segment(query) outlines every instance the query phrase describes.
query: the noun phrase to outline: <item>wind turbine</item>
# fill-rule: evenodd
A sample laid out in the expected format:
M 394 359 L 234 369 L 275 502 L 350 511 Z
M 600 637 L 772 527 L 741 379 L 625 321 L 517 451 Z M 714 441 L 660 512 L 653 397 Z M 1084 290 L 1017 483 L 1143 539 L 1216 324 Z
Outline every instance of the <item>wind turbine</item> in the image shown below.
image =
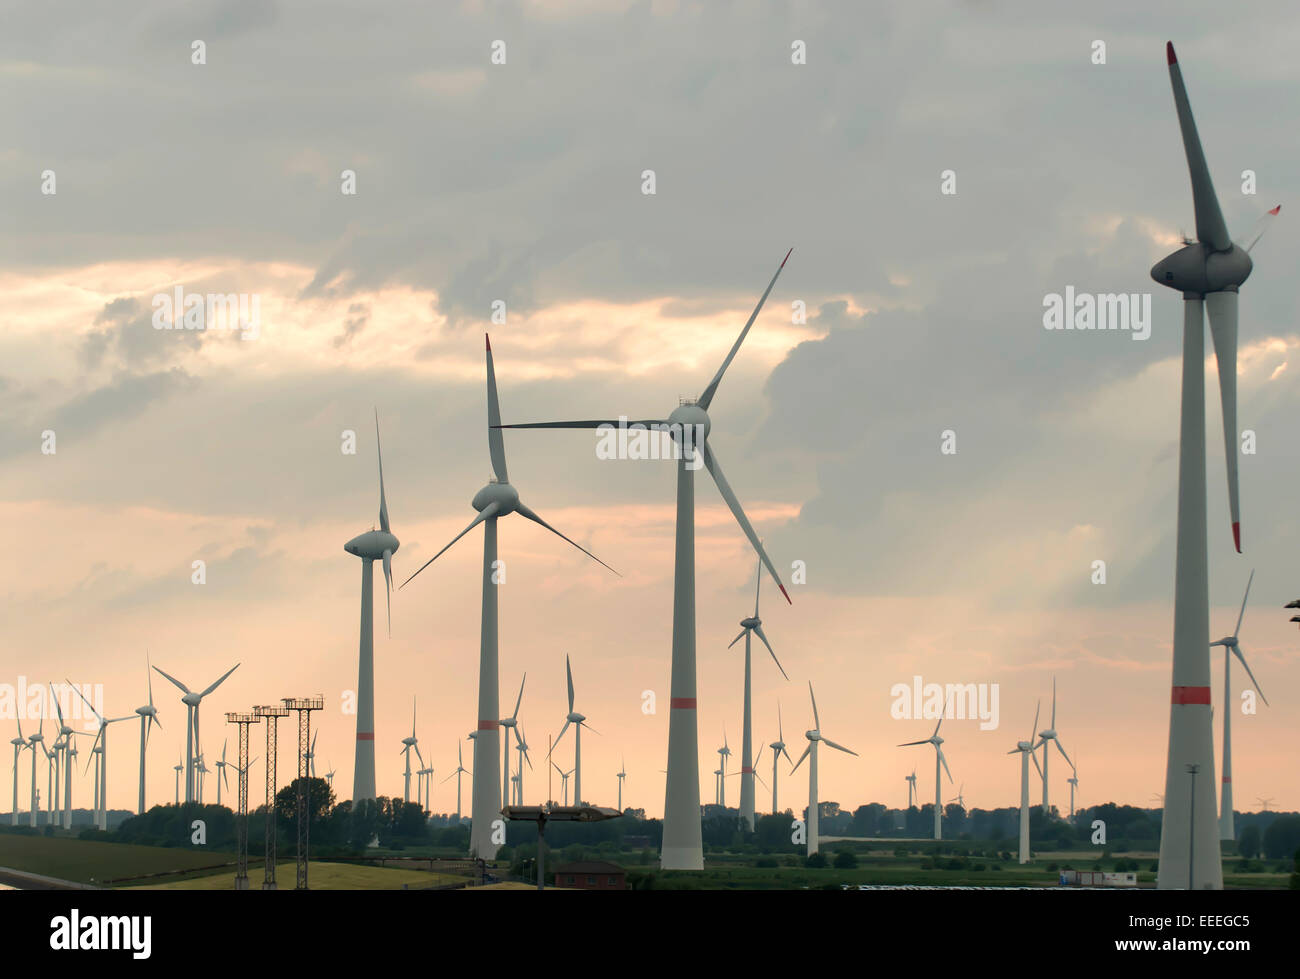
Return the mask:
M 1075 795 L 1078 783 L 1077 772 L 1077 768 L 1072 767 L 1072 775 L 1067 781 L 1070 786 L 1070 816 L 1073 817 L 1075 810 Z
M 960 808 L 965 809 L 963 793 L 964 789 L 964 783 L 959 787 L 959 791 L 957 795 L 948 801 L 949 804 L 956 802 Z
M 38 731 L 28 736 L 28 746 L 32 753 L 31 801 L 30 814 L 30 827 L 35 828 L 37 824 L 37 816 L 39 808 L 37 786 L 37 757 L 36 748 L 38 744 L 43 747 L 43 716 L 38 719 Z
M 1184 316 L 1171 707 L 1165 790 L 1170 802 L 1162 820 L 1157 887 L 1222 889 L 1222 870 L 1212 775 L 1214 769 L 1210 689 L 1204 368 L 1204 314 L 1208 311 L 1220 383 L 1230 515 L 1234 544 L 1240 553 L 1236 405 L 1236 357 L 1238 322 L 1238 290 L 1252 272 L 1250 251 L 1263 232 L 1261 228 L 1244 247 L 1231 241 L 1217 200 L 1172 42 L 1167 44 L 1168 69 L 1191 180 L 1197 240 L 1158 262 L 1150 271 L 1154 280 L 1183 294 Z M 1197 765 L 1207 776 L 1188 784 L 1188 765 Z M 1275 218 L 1281 205 L 1267 213 Z
M 18 826 L 18 798 L 19 766 L 20 752 L 30 746 L 27 739 L 23 737 L 21 730 L 21 718 L 17 717 L 18 736 L 10 741 L 14 748 L 13 787 L 13 795 L 11 817 L 11 826 Z M 33 766 L 35 765 L 33 752 Z
M 517 723 L 526 677 L 525 671 L 521 684 L 515 708 L 511 716 L 500 720 L 499 723 L 501 727 L 513 732 L 516 743 L 521 743 Z M 510 776 L 509 754 L 511 749 L 510 740 L 510 735 L 506 734 L 502 738 L 503 757 L 502 764 L 502 775 L 503 779 L 502 792 L 502 799 L 507 801 L 510 797 L 508 780 Z
M 932 744 L 936 751 L 936 791 L 934 811 L 934 839 L 938 840 L 942 839 L 942 810 L 940 765 L 948 775 L 951 784 L 953 780 L 944 755 L 941 746 L 945 740 L 938 735 L 946 710 L 946 700 L 936 727 L 930 738 L 915 742 L 904 743 L 898 746 L 910 746 L 928 744 Z
M 617 809 L 621 812 L 623 808 L 622 803 L 622 795 L 623 781 L 626 777 L 625 764 L 625 756 L 621 760 L 621 766 L 620 771 L 616 774 L 618 781 L 618 802 Z
M 856 756 L 857 753 L 830 740 L 821 735 L 819 718 L 812 686 L 810 681 L 809 686 L 814 716 L 814 728 L 804 733 L 809 742 L 805 751 L 794 765 L 791 774 L 799 767 L 805 757 L 809 757 L 810 764 L 809 783 L 809 798 L 807 824 L 807 856 L 818 853 L 819 808 L 817 787 L 818 767 L 818 744 L 823 743 L 832 748 Z
M 196 754 L 200 744 L 199 709 L 202 699 L 215 690 L 241 663 L 237 664 L 197 695 L 181 682 L 157 667 L 153 668 L 171 682 L 183 692 L 181 700 L 187 707 L 186 765 L 185 773 L 186 789 L 185 802 L 194 802 L 194 782 Z
M 724 724 L 724 745 L 717 750 L 720 757 L 720 770 L 721 776 L 719 798 L 719 805 L 725 808 L 725 784 L 727 761 L 731 753 L 727 741 Z
M 178 765 L 174 767 L 175 774 L 175 803 L 178 807 L 180 804 L 180 773 L 183 771 L 184 767 L 183 763 L 178 758 Z
M 586 717 L 574 711 L 574 689 L 569 658 L 566 653 L 566 671 L 568 687 L 568 696 L 569 712 L 566 716 L 566 722 L 551 748 L 552 754 L 571 725 L 575 728 L 575 764 L 572 773 L 574 777 L 574 805 L 581 805 L 581 732 L 584 727 L 597 733 L 586 721 Z
M 917 776 L 914 768 L 913 774 L 905 777 L 905 781 L 909 784 L 909 795 L 908 808 L 910 809 L 914 804 L 913 800 L 916 789 Z
M 96 739 L 100 756 L 98 766 L 98 797 L 99 803 L 96 819 L 97 829 L 108 830 L 106 792 L 107 731 L 110 724 L 135 719 L 135 714 L 108 719 L 103 718 L 79 688 L 66 681 L 78 694 L 100 723 Z
M 1049 728 L 1038 733 L 1039 743 L 1044 753 L 1041 769 L 1042 783 L 1042 810 L 1045 816 L 1050 812 L 1049 801 L 1049 766 L 1050 746 L 1053 742 L 1068 764 L 1073 765 L 1060 743 L 1055 729 L 1056 707 L 1056 681 L 1053 677 L 1053 693 L 1051 719 Z
M 420 764 L 424 764 L 422 757 L 419 750 L 415 730 L 416 718 L 414 697 L 413 700 L 412 732 L 410 736 L 402 739 L 403 748 L 400 752 L 405 754 L 405 767 L 404 802 L 410 802 L 410 780 L 412 772 L 410 760 L 410 752 L 414 747 Z
M 76 732 L 66 722 L 61 710 L 61 703 L 51 682 L 50 687 L 51 697 L 55 704 L 59 722 L 58 735 L 59 739 L 55 744 L 56 752 L 62 751 L 62 772 L 64 779 L 62 808 L 60 821 L 63 829 L 71 829 L 71 800 L 72 766 L 70 752 Z M 58 808 L 58 784 L 56 775 L 56 811 Z
M 330 770 L 326 772 L 324 778 L 332 791 L 332 782 L 336 773 L 331 764 Z M 429 770 L 431 774 L 434 769 L 431 768 Z
M 479 513 L 462 532 L 407 579 L 402 588 L 477 525 L 484 524 L 484 546 L 478 704 L 478 735 L 474 738 L 472 822 L 470 840 L 471 855 L 492 860 L 499 845 L 492 841 L 492 823 L 499 818 L 502 802 L 498 789 L 499 726 L 498 647 L 497 524 L 499 519 L 515 513 L 544 527 L 611 571 L 608 565 L 554 528 L 523 503 L 508 478 L 503 436 L 500 430 L 500 412 L 490 340 L 485 336 L 486 356 L 488 444 L 493 473 L 488 483 L 476 493 L 470 505 Z
M 217 771 L 217 805 L 221 806 L 221 793 L 223 781 L 228 789 L 228 777 L 225 770 L 228 764 L 225 759 L 228 741 L 226 738 L 223 742 L 223 747 L 221 757 L 215 764 Z
M 566 772 L 559 768 L 557 764 L 552 761 L 553 767 L 561 774 L 563 791 L 563 805 L 568 806 L 568 780 L 570 775 L 574 774 L 574 769 Z M 576 797 L 575 802 L 576 805 Z
M 1260 812 L 1266 812 L 1271 811 L 1271 807 L 1274 800 L 1272 798 L 1262 797 L 1257 797 L 1257 803 L 1261 807 Z
M 463 759 L 461 749 L 462 745 L 458 744 L 458 766 L 447 778 L 443 780 L 444 783 L 454 777 L 457 781 L 457 795 L 456 818 L 458 825 L 461 821 L 461 775 L 469 772 L 463 766 Z
M 754 763 L 752 758 L 751 719 L 751 636 L 756 635 L 768 650 L 785 680 L 789 680 L 764 633 L 759 615 L 759 596 L 763 569 L 761 559 L 757 563 L 755 602 L 753 615 L 740 620 L 741 632 L 727 648 L 734 646 L 743 637 L 745 641 L 741 788 L 740 810 L 751 831 L 755 828 L 755 814 Z
M 516 747 L 518 755 L 516 783 L 517 805 L 523 805 L 523 766 L 526 761 L 530 770 L 533 768 L 529 754 L 525 735 L 520 728 Z
M 206 775 L 209 771 L 206 767 L 204 754 L 200 752 L 196 763 L 197 785 L 197 801 L 199 805 L 203 805 L 203 798 Z
M 1238 658 L 1264 703 L 1268 704 L 1240 648 L 1238 637 L 1253 576 L 1252 570 L 1246 589 L 1236 626 L 1232 635 L 1211 643 L 1210 647 L 1219 646 L 1224 647 L 1223 767 L 1220 812 L 1220 840 L 1235 840 L 1235 831 L 1233 805 L 1231 753 L 1231 716 L 1233 712 L 1231 698 L 1230 665 L 1234 655 Z
M 362 559 L 362 582 L 356 738 L 353 801 L 376 798 L 374 742 L 374 652 L 373 607 L 373 564 L 378 559 L 381 563 L 385 579 L 389 635 L 391 635 L 391 588 L 392 582 L 391 559 L 401 544 L 391 532 L 385 494 L 378 417 L 375 409 L 376 439 L 380 487 L 379 530 L 373 529 L 354 538 L 344 545 L 345 551 Z
M 1028 764 L 1031 758 L 1041 777 L 1042 771 L 1035 754 L 1037 746 L 1035 739 L 1041 702 L 1038 702 L 1029 740 L 1021 740 L 1008 754 L 1021 754 L 1021 782 L 1018 863 L 1027 864 L 1030 858 L 1030 829 Z
M 156 722 L 161 729 L 161 724 L 157 719 L 157 713 L 152 700 L 152 674 L 150 670 L 150 663 L 147 655 L 148 704 L 135 710 L 136 714 L 140 715 L 141 728 L 139 782 L 138 804 L 137 813 L 142 815 L 145 811 L 146 765 L 146 750 L 149 733 Z M 220 785 L 218 785 L 218 804 L 220 804 Z
M 309 775 L 314 778 L 316 776 L 315 767 L 315 754 L 316 744 L 319 734 L 319 728 L 313 735 L 309 749 L 305 757 L 309 766 Z
M 769 745 L 773 752 L 773 780 L 771 788 L 772 794 L 772 814 L 778 814 L 778 770 L 777 763 L 783 754 L 789 763 L 793 764 L 783 739 L 783 726 L 781 718 L 780 706 L 778 701 L 778 715 L 779 729 L 778 740 Z
M 661 857 L 662 869 L 703 869 L 702 829 L 699 788 L 695 606 L 694 475 L 702 460 L 741 528 L 789 603 L 790 597 L 728 481 L 708 439 L 711 423 L 708 411 L 722 379 L 765 302 L 789 256 L 788 252 L 714 377 L 697 400 L 683 399 L 666 420 L 651 420 L 631 423 L 658 431 L 668 430 L 681 449 L 677 465 L 677 481 L 670 717 L 666 796 Z M 604 426 L 620 427 L 620 419 L 517 424 L 502 427 L 598 429 Z

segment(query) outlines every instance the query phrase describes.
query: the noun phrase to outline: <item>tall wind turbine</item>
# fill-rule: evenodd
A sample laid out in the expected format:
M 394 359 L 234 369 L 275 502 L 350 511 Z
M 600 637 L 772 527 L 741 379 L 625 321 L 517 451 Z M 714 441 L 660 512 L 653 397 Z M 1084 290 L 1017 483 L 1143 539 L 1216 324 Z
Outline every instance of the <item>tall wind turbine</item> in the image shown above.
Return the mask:
M 217 805 L 221 806 L 221 792 L 223 784 L 228 788 L 228 777 L 225 770 L 228 764 L 226 760 L 226 755 L 228 739 L 224 739 L 221 758 L 215 762 L 215 767 L 217 771 L 217 776 L 216 780 L 217 788 Z
M 1018 742 L 1016 747 L 1007 754 L 1021 754 L 1021 783 L 1018 863 L 1025 864 L 1030 860 L 1030 839 L 1029 784 L 1028 766 L 1031 758 L 1041 777 L 1042 772 L 1035 753 L 1037 746 L 1035 739 L 1041 701 L 1036 707 L 1036 712 L 1029 740 Z
M 385 494 L 377 408 L 375 416 L 380 492 L 379 519 L 380 527 L 357 536 L 344 545 L 345 551 L 362 559 L 362 580 L 357 715 L 353 800 L 376 799 L 374 740 L 374 652 L 373 607 L 373 563 L 381 560 L 385 580 L 389 631 L 391 635 L 391 588 L 392 582 L 391 559 L 401 544 L 391 532 Z
M 563 798 L 563 805 L 568 806 L 568 780 L 570 776 L 574 774 L 574 769 L 566 772 L 559 768 L 557 764 L 552 761 L 552 765 L 560 774 L 562 778 Z M 575 805 L 577 804 L 576 793 L 575 794 Z
M 1078 783 L 1077 772 L 1077 768 L 1072 767 L 1072 775 L 1067 781 L 1070 786 L 1070 816 L 1073 817 L 1075 810 L 1075 795 Z
M 909 787 L 908 806 L 909 810 L 914 804 L 914 796 L 916 792 L 916 788 L 917 776 L 914 768 L 913 774 L 905 777 L 905 781 L 908 782 Z
M 64 780 L 60 824 L 64 830 L 71 828 L 71 802 L 72 766 L 70 752 L 73 745 L 73 739 L 77 732 L 67 724 L 61 710 L 61 702 L 51 682 L 50 687 L 51 698 L 55 704 L 59 722 L 58 739 L 55 743 L 56 753 L 61 752 L 62 772 Z M 56 803 L 58 799 L 56 777 Z M 56 804 L 56 810 L 61 808 Z
M 631 423 L 669 432 L 682 449 L 677 464 L 676 525 L 668 770 L 661 856 L 662 869 L 703 869 L 703 859 L 699 780 L 695 607 L 694 474 L 701 458 L 741 528 L 789 603 L 789 595 L 729 484 L 708 438 L 711 426 L 708 411 L 720 383 L 765 302 L 789 256 L 788 252 L 714 377 L 697 400 L 683 400 L 667 419 Z M 619 420 L 593 420 L 531 423 L 502 427 L 598 429 L 604 426 L 619 427 Z
M 161 724 L 157 719 L 157 712 L 152 700 L 152 674 L 147 654 L 148 705 L 136 708 L 135 713 L 140 716 L 141 728 L 138 805 L 137 813 L 142 815 L 145 811 L 146 765 L 146 750 L 149 733 L 156 722 L 160 728 Z M 218 804 L 220 804 L 220 783 L 218 783 Z
M 502 767 L 503 784 L 502 789 L 502 800 L 510 799 L 509 785 L 510 770 L 509 755 L 511 747 L 509 734 L 503 736 L 502 741 L 503 754 Z M 521 743 L 517 723 L 526 677 L 525 671 L 521 684 L 515 708 L 511 716 L 500 720 L 500 726 L 513 732 L 516 743 Z
M 456 820 L 458 824 L 461 822 L 461 776 L 469 772 L 463 765 L 463 758 L 460 744 L 458 744 L 458 766 L 447 778 L 443 780 L 444 783 L 454 777 L 457 781 L 457 795 Z
M 727 648 L 734 646 L 742 637 L 745 641 L 741 785 L 740 814 L 752 832 L 755 826 L 754 762 L 752 757 L 751 710 L 751 638 L 755 634 L 768 650 L 785 680 L 789 679 L 763 631 L 759 611 L 759 594 L 763 572 L 762 563 L 758 560 L 756 570 L 756 583 L 755 602 L 753 615 L 740 620 L 741 632 Z
M 777 764 L 781 756 L 784 755 L 788 763 L 793 764 L 783 739 L 783 725 L 781 717 L 780 706 L 778 701 L 778 715 L 779 729 L 778 740 L 769 745 L 773 752 L 773 780 L 771 788 L 772 792 L 772 813 L 776 815 L 779 811 L 778 806 L 778 769 Z
M 486 351 L 488 443 L 493 475 L 487 484 L 475 494 L 471 504 L 478 514 L 465 529 L 406 580 L 403 587 L 477 525 L 484 524 L 484 546 L 478 704 L 478 735 L 474 738 L 472 822 L 470 840 L 471 854 L 482 859 L 493 859 L 499 847 L 492 840 L 492 823 L 500 817 L 501 803 L 498 761 L 500 756 L 499 731 L 497 545 L 497 521 L 515 512 L 544 527 L 610 570 L 609 566 L 553 527 L 522 502 L 517 490 L 509 483 L 490 339 L 485 337 Z
M 66 681 L 78 694 L 97 719 L 99 726 L 96 738 L 100 755 L 98 766 L 98 797 L 99 803 L 96 819 L 97 829 L 108 830 L 106 793 L 107 787 L 106 777 L 107 761 L 107 734 L 110 724 L 135 719 L 135 714 L 106 719 L 97 711 L 79 688 Z
M 1038 733 L 1039 742 L 1044 754 L 1040 773 L 1042 778 L 1042 810 L 1045 816 L 1050 812 L 1049 801 L 1049 766 L 1050 746 L 1054 743 L 1065 760 L 1073 769 L 1073 764 L 1060 743 L 1056 729 L 1056 681 L 1053 677 L 1053 693 L 1051 717 L 1049 728 Z
M 1162 822 L 1157 884 L 1161 888 L 1222 889 L 1222 871 L 1213 786 L 1214 764 L 1210 710 L 1209 613 L 1206 512 L 1206 435 L 1204 381 L 1204 313 L 1208 310 L 1221 392 L 1230 515 L 1235 546 L 1240 552 L 1236 407 L 1238 291 L 1253 269 L 1249 253 L 1262 231 L 1243 247 L 1231 241 L 1216 197 L 1172 42 L 1167 44 L 1168 69 L 1192 185 L 1197 240 L 1158 262 L 1150 272 L 1155 281 L 1183 293 L 1184 318 L 1171 706 L 1165 789 L 1168 801 Z M 1192 764 L 1203 774 L 1197 780 L 1189 775 Z M 1281 205 L 1268 213 L 1277 216 Z
M 725 807 L 725 784 L 727 761 L 731 753 L 727 742 L 727 738 L 724 725 L 724 745 L 717 750 L 720 757 L 720 773 L 721 779 L 719 783 L 720 788 L 718 801 L 720 806 Z
M 199 710 L 202 699 L 212 692 L 230 675 L 239 667 L 238 663 L 201 692 L 196 694 L 178 680 L 156 667 L 153 668 L 171 682 L 183 692 L 181 700 L 187 707 L 186 764 L 185 776 L 186 786 L 185 802 L 189 803 L 195 801 L 195 769 L 196 755 L 200 743 Z
M 183 762 L 178 757 L 178 765 L 174 766 L 175 776 L 175 805 L 180 806 L 180 775 L 184 768 Z
M 316 742 L 319 735 L 319 729 L 313 735 L 308 751 L 305 757 L 308 763 L 309 769 L 308 769 L 310 777 L 315 777 Z
M 1268 704 L 1240 648 L 1238 637 L 1253 576 L 1252 570 L 1246 589 L 1236 626 L 1232 634 L 1209 645 L 1224 647 L 1223 767 L 1220 812 L 1220 840 L 1235 840 L 1232 781 L 1231 750 L 1231 716 L 1233 712 L 1233 704 L 1231 698 L 1230 665 L 1234 655 L 1238 658 L 1264 703 Z
M 940 765 L 947 774 L 951 785 L 953 780 L 944 755 L 941 746 L 945 740 L 938 735 L 946 710 L 946 701 L 935 729 L 930 738 L 915 742 L 904 743 L 898 746 L 908 746 L 932 744 L 936 751 L 936 791 L 934 813 L 934 839 L 938 840 L 942 839 L 942 817 L 941 778 Z
M 38 731 L 28 736 L 28 747 L 32 752 L 31 798 L 30 811 L 30 827 L 35 828 L 37 824 L 39 806 L 38 802 L 37 779 L 37 745 L 43 746 L 43 716 L 38 719 Z
M 622 758 L 620 770 L 616 775 L 618 782 L 618 802 L 617 807 L 620 812 L 622 811 L 622 795 L 623 781 L 626 777 L 625 764 L 625 758 Z
M 415 730 L 416 722 L 415 703 L 413 698 L 412 732 L 410 736 L 402 739 L 403 749 L 400 750 L 405 754 L 404 793 L 404 802 L 410 802 L 410 781 L 412 772 L 410 760 L 410 753 L 413 748 L 422 767 L 424 763 L 418 745 Z
M 824 743 L 829 747 L 857 756 L 857 753 L 830 740 L 821 735 L 819 718 L 812 686 L 810 681 L 809 685 L 814 717 L 814 728 L 804 733 L 810 744 L 795 764 L 791 774 L 799 767 L 805 757 L 809 758 L 810 767 L 809 778 L 809 798 L 807 824 L 807 856 L 818 853 L 819 807 L 817 786 L 818 770 L 818 743 Z
M 519 728 L 516 748 L 518 753 L 516 783 L 516 805 L 523 805 L 523 766 L 526 762 L 530 770 L 533 768 L 529 754 L 526 737 L 523 731 Z
M 575 763 L 572 772 L 574 776 L 574 805 L 581 805 L 581 732 L 584 727 L 597 733 L 586 721 L 586 717 L 574 711 L 574 689 L 569 658 L 566 653 L 566 673 L 567 679 L 569 712 L 566 716 L 566 722 L 550 749 L 552 754 L 571 725 L 575 728 Z
M 19 763 L 21 751 L 29 747 L 27 739 L 22 736 L 21 727 L 21 717 L 17 719 L 18 725 L 18 736 L 10 742 L 14 747 L 13 788 L 11 819 L 11 826 L 18 826 L 18 799 Z M 33 752 L 33 766 L 35 765 Z

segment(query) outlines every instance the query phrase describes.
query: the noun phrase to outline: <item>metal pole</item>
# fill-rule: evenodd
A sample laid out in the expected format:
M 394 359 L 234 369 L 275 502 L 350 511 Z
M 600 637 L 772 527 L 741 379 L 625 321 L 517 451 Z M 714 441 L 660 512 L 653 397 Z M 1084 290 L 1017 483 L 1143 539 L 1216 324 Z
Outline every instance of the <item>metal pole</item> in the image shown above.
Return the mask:
M 544 813 L 539 816 L 538 823 L 538 846 L 537 869 L 537 890 L 541 892 L 544 888 L 544 850 L 545 844 L 544 837 L 545 815 Z

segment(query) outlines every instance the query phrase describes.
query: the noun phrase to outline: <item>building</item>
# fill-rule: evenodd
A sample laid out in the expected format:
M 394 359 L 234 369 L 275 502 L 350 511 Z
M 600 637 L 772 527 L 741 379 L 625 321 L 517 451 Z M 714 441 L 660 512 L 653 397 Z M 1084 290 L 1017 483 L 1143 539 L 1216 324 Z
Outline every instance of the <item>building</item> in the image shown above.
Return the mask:
M 626 873 L 623 868 L 611 863 L 600 861 L 583 861 L 561 865 L 553 871 L 553 882 L 555 887 L 594 890 L 627 890 Z

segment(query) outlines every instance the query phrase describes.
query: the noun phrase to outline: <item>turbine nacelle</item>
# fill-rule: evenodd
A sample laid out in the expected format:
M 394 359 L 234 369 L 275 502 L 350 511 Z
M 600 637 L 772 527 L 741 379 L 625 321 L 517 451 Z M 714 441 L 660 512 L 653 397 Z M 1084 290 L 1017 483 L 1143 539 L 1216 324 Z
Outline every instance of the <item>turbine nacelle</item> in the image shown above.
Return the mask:
M 805 732 L 805 737 L 811 742 L 820 740 L 820 735 L 818 730 L 809 730 Z
M 1056 731 L 1052 729 L 1041 731 L 1039 734 L 1040 739 L 1044 741 L 1056 739 L 1057 735 Z
M 1248 253 L 1235 243 L 1226 251 L 1216 251 L 1205 243 L 1196 242 L 1174 252 L 1152 267 L 1151 274 L 1154 281 L 1184 293 L 1203 294 L 1234 289 L 1244 283 L 1251 274 L 1253 263 Z
M 377 560 L 382 560 L 385 552 L 394 553 L 398 550 L 400 544 L 397 538 L 392 533 L 381 530 L 372 530 L 354 537 L 344 545 L 344 551 L 364 559 Z
M 493 479 L 475 494 L 471 504 L 476 511 L 481 512 L 491 503 L 497 503 L 497 510 L 495 516 L 500 517 L 515 511 L 519 503 L 519 494 L 510 483 Z
M 586 717 L 579 713 L 573 712 L 568 714 L 566 720 L 571 723 L 575 723 L 579 724 L 586 721 Z
M 697 448 L 702 442 L 697 433 L 702 430 L 706 440 L 711 428 L 711 422 L 707 411 L 694 401 L 687 400 L 672 411 L 667 419 L 674 441 L 681 441 L 683 432 L 689 428 L 691 433 L 690 440 Z
M 146 705 L 135 709 L 135 713 L 143 717 L 156 717 L 157 713 L 156 709 L 151 705 Z
M 739 624 L 745 629 L 755 629 L 761 625 L 761 620 L 756 616 L 742 619 Z

